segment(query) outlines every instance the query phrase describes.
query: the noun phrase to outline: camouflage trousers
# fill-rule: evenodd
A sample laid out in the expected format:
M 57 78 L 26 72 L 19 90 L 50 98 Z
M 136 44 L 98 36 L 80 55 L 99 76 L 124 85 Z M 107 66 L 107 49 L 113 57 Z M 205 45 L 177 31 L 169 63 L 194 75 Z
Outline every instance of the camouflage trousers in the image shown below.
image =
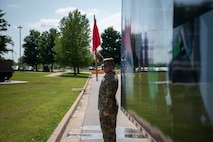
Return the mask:
M 116 142 L 116 124 L 117 116 L 117 112 L 114 113 L 109 115 L 110 116 L 104 116 L 102 111 L 99 111 L 99 113 L 100 123 L 103 135 L 104 142 Z

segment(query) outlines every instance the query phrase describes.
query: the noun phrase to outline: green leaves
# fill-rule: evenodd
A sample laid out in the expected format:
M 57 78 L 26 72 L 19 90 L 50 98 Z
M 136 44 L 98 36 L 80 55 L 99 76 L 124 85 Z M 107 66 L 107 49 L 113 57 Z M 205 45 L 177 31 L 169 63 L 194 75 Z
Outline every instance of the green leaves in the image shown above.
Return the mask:
M 12 51 L 6 48 L 6 44 L 8 43 L 12 44 L 12 42 L 11 37 L 4 35 L 2 35 L 3 31 L 7 31 L 7 27 L 10 26 L 6 20 L 4 19 L 3 18 L 4 14 L 5 15 L 1 9 L 0 12 L 0 55 L 5 53 L 9 51 Z
M 108 57 L 113 57 L 115 62 L 115 64 L 120 64 L 120 54 L 121 38 L 120 33 L 114 30 L 113 27 L 110 27 L 106 29 L 105 28 L 104 33 L 101 34 L 102 42 L 101 48 L 102 47 L 101 53 L 105 58 Z
M 89 65 L 92 61 L 92 56 L 89 51 L 90 34 L 89 21 L 86 17 L 86 15 L 82 15 L 80 11 L 76 10 L 73 10 L 75 11 L 69 13 L 67 17 L 62 18 L 60 22 L 59 27 L 61 35 L 60 38 L 57 39 L 55 47 L 56 55 L 56 59 L 59 64 L 63 64 L 65 66 L 70 66 L 74 67 L 74 73 L 76 73 L 75 68 L 77 68 Z

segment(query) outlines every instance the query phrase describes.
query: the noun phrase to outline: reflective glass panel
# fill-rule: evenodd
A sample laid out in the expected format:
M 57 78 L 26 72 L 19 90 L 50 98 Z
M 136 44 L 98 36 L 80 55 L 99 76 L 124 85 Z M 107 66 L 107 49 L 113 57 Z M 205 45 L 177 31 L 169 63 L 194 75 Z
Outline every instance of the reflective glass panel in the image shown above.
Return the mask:
M 213 59 L 213 38 L 213 9 L 213 1 L 211 0 L 129 0 L 122 0 L 122 35 L 121 58 L 121 82 L 122 80 L 121 92 L 122 98 L 121 103 L 122 107 L 126 110 L 158 141 L 190 142 L 201 141 L 213 141 L 213 95 L 211 94 L 213 91 L 213 67 L 212 63 Z

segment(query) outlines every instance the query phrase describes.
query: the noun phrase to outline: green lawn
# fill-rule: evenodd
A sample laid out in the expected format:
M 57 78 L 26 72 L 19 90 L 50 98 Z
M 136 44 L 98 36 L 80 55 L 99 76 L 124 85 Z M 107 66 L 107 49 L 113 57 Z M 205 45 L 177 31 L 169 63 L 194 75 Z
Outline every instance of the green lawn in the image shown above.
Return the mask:
M 79 92 L 72 91 L 72 88 L 82 88 L 85 84 L 89 74 L 80 74 L 75 77 L 71 74 L 67 74 L 60 77 L 51 77 L 45 76 L 50 73 L 36 72 L 15 72 L 10 80 L 17 80 L 28 81 L 27 84 L 0 85 L 0 142 L 28 142 L 32 141 L 37 142 L 46 142 L 60 121 L 66 113 L 73 103 L 79 94 Z

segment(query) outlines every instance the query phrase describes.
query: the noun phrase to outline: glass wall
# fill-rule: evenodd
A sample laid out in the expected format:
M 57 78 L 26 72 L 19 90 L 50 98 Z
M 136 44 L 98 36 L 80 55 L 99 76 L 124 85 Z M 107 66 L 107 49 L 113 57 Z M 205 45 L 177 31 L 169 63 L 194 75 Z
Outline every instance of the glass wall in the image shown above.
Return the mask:
M 158 141 L 190 142 L 201 141 L 213 141 L 213 62 L 213 32 L 213 0 L 124 0 L 122 2 L 122 35 L 121 58 L 121 92 L 122 97 L 121 104 L 124 109 L 130 114 Z

